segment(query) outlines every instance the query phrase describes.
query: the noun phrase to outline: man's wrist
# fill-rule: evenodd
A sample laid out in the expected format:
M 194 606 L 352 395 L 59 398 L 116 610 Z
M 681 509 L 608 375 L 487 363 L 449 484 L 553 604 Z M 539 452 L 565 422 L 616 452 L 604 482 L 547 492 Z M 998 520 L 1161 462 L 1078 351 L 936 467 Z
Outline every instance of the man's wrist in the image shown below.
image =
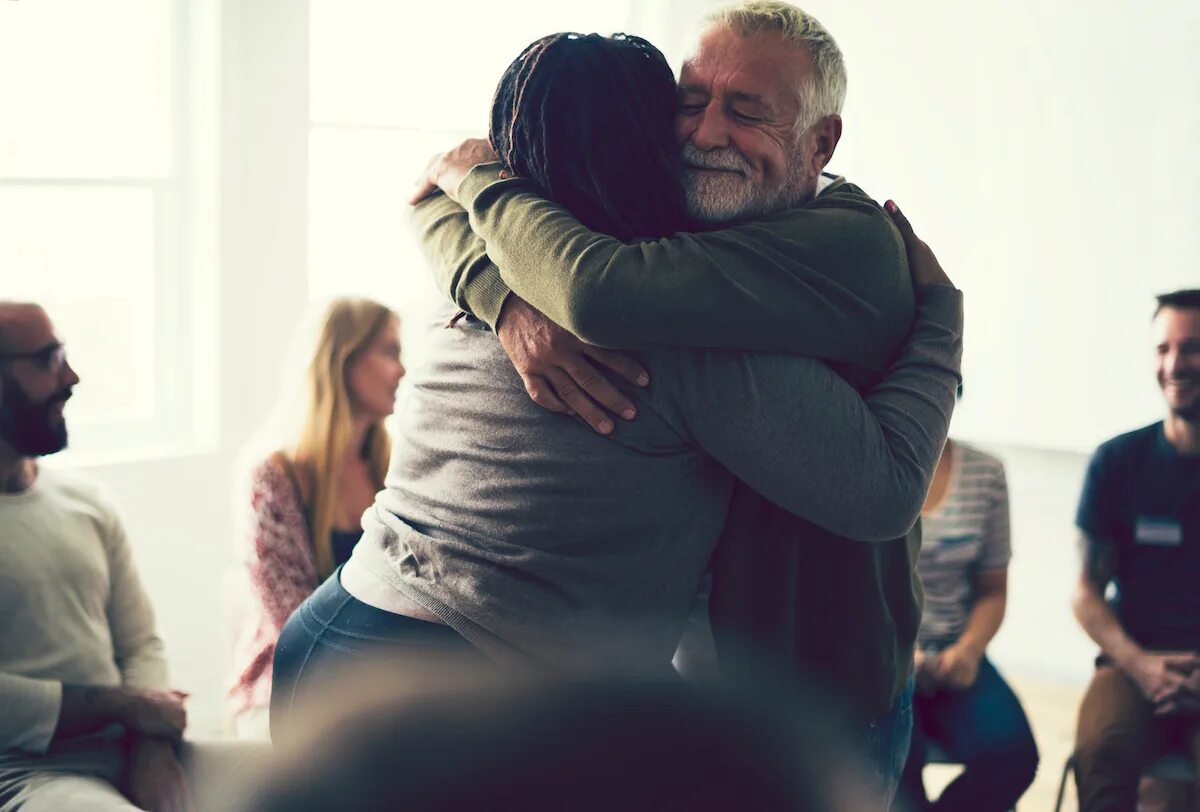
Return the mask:
M 63 685 L 63 706 L 71 706 L 74 711 L 89 719 L 101 724 L 124 724 L 133 707 L 134 698 L 127 690 L 120 686 L 106 686 L 84 685 L 77 686 Z
M 516 303 L 520 301 L 518 297 L 510 291 L 508 295 L 503 299 L 497 313 L 494 325 L 494 330 L 498 335 L 508 315 L 510 315 L 512 307 L 516 307 Z
M 1112 651 L 1106 652 L 1119 669 L 1127 673 L 1134 672 L 1145 653 L 1138 645 L 1130 641 L 1118 646 L 1114 646 Z
M 135 715 L 139 699 L 131 690 L 119 686 L 105 689 L 104 701 L 109 709 L 115 721 L 120 724 L 127 725 L 130 718 Z

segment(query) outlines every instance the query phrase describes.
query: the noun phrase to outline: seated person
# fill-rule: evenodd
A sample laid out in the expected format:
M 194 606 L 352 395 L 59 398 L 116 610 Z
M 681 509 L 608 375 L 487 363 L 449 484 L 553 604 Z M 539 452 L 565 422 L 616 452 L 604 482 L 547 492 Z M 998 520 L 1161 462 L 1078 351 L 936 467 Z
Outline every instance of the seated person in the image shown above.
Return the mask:
M 1008 564 L 1011 556 L 1008 494 L 1003 464 L 996 458 L 963 443 L 947 441 L 922 512 L 923 539 L 917 568 L 926 594 L 915 656 L 917 689 L 915 693 L 913 737 L 901 788 L 909 809 L 969 810 L 979 812 L 1010 810 L 1032 782 L 1039 759 L 1031 729 L 1017 697 L 985 655 L 986 647 L 999 629 L 1005 614 Z M 926 739 L 937 742 L 966 769 L 930 804 L 922 781 Z
M 1135 809 L 1141 771 L 1168 747 L 1189 751 L 1200 769 L 1200 569 L 1200 290 L 1186 290 L 1160 296 L 1154 319 L 1157 379 L 1168 409 L 1164 420 L 1107 441 L 1096 450 L 1089 465 L 1077 517 L 1084 553 L 1084 567 L 1074 602 L 1076 618 L 1102 651 L 1081 706 L 1077 731 L 1075 773 L 1082 811 Z M 1115 588 L 1111 601 L 1105 598 L 1111 584 Z
M 244 738 L 265 738 L 275 642 L 287 617 L 325 578 L 348 559 L 361 534 L 361 517 L 383 485 L 390 452 L 390 440 L 383 421 L 393 412 L 398 385 L 406 370 L 401 363 L 397 316 L 385 306 L 369 300 L 342 298 L 329 304 L 308 366 L 299 432 L 286 449 L 276 450 L 254 467 L 249 497 L 250 519 L 239 556 L 252 592 L 251 611 L 241 622 L 235 649 L 234 679 L 228 695 L 237 734 Z
M 605 437 L 579 419 L 550 414 L 532 403 L 493 331 L 471 318 L 448 331 L 442 318 L 431 332 L 429 354 L 401 414 L 387 487 L 364 518 L 364 538 L 343 570 L 326 581 L 289 619 L 277 645 L 271 716 L 273 738 L 286 728 L 294 705 L 331 696 L 311 689 L 329 672 L 381 648 L 417 657 L 448 649 L 472 650 L 480 660 L 565 670 L 667 670 L 702 575 L 720 534 L 737 476 L 792 512 L 862 541 L 892 540 L 913 526 L 943 444 L 958 378 L 962 298 L 929 255 L 914 267 L 919 314 L 906 347 L 865 399 L 821 362 L 778 353 L 660 348 L 641 354 L 654 386 L 626 392 L 637 404 L 638 420 L 620 423 Z M 653 240 L 679 231 L 686 219 L 673 127 L 675 80 L 661 53 L 637 38 L 555 35 L 536 42 L 506 70 L 494 109 L 493 135 L 520 135 L 497 152 L 554 190 L 598 228 Z M 575 153 L 579 132 L 609 132 L 584 162 Z M 572 92 L 591 78 L 596 92 Z M 539 167 L 564 185 L 548 184 Z
M 0 528 L 0 784 L 0 811 L 85 812 L 144 809 L 171 812 L 185 808 L 188 787 L 175 752 L 186 722 L 183 693 L 166 690 L 167 670 L 150 603 L 138 577 L 120 519 L 108 498 L 91 482 L 77 473 L 42 468 L 36 458 L 62 450 L 68 441 L 64 407 L 79 380 L 46 313 L 37 305 L 0 302 Z

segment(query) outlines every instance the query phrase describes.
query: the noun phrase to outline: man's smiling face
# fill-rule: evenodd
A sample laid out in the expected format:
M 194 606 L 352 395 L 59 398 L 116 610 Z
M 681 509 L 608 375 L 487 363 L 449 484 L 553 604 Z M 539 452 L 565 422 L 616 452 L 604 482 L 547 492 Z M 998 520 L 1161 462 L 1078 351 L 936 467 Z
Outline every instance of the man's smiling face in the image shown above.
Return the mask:
M 1200 421 L 1200 308 L 1164 306 L 1155 318 L 1156 344 L 1156 375 L 1170 411 L 1176 416 L 1192 422 Z
M 685 63 L 681 72 L 676 130 L 683 152 L 682 175 L 691 214 L 698 219 L 717 222 L 761 215 L 797 204 L 811 196 L 820 170 L 805 159 L 805 136 L 795 131 L 801 113 L 799 88 L 804 81 L 812 81 L 813 63 L 805 51 L 783 40 L 777 33 L 766 31 L 746 37 L 725 26 L 704 32 L 695 55 Z

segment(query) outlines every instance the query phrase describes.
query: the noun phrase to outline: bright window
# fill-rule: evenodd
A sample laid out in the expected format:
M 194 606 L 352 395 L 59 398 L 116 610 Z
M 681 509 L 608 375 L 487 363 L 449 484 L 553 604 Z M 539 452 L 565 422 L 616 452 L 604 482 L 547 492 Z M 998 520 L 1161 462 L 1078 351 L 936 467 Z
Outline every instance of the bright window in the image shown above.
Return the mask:
M 192 227 L 199 201 L 187 159 L 197 144 L 199 107 L 189 88 L 189 70 L 196 70 L 192 24 L 201 5 L 167 0 L 40 0 L 0 3 L 0 261 L 0 290 L 4 297 L 36 301 L 46 307 L 68 347 L 71 362 L 83 379 L 70 408 L 73 449 L 87 456 L 137 456 L 156 447 L 189 445 L 198 438 L 198 383 L 205 378 L 197 367 L 197 302 L 202 300 L 192 261 L 202 238 Z
M 401 308 L 435 295 L 423 257 L 410 236 L 404 218 L 412 184 L 431 156 L 466 137 L 485 135 L 493 92 L 502 72 L 523 47 L 541 35 L 566 30 L 608 34 L 628 29 L 632 13 L 630 1 L 594 3 L 535 0 L 507 6 L 473 0 L 421 10 L 420 4 L 402 4 L 387 0 L 311 0 L 309 285 L 314 299 L 345 293 L 369 295 Z

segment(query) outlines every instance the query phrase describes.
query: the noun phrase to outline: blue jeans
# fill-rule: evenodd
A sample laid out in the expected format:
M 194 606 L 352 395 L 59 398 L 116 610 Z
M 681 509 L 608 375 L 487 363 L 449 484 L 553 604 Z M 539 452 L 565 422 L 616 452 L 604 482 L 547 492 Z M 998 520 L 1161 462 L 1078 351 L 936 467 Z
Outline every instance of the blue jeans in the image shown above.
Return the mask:
M 911 677 L 907 687 L 896 699 L 891 710 L 886 714 L 871 721 L 866 728 L 867 763 L 872 770 L 878 792 L 882 794 L 884 801 L 883 810 L 891 809 L 909 751 L 913 728 L 913 706 L 914 684 Z
M 294 707 L 302 701 L 306 692 L 328 675 L 373 655 L 411 653 L 423 657 L 431 653 L 458 653 L 477 654 L 482 665 L 485 656 L 450 627 L 384 611 L 358 601 L 340 585 L 340 568 L 295 610 L 283 627 L 275 649 L 270 716 L 272 740 L 277 739 Z M 326 704 L 337 701 L 336 691 L 319 697 Z
M 968 810 L 975 812 L 1010 810 L 1033 781 L 1039 761 L 1037 749 L 1028 721 L 1018 699 L 986 657 L 981 662 L 977 682 L 964 692 L 940 691 L 932 696 L 916 696 L 913 703 L 915 721 L 912 746 L 901 784 L 902 796 L 912 810 Z M 965 765 L 962 774 L 944 790 L 936 802 L 931 804 L 924 790 L 922 771 L 925 765 L 925 741 L 933 739 L 955 760 Z

